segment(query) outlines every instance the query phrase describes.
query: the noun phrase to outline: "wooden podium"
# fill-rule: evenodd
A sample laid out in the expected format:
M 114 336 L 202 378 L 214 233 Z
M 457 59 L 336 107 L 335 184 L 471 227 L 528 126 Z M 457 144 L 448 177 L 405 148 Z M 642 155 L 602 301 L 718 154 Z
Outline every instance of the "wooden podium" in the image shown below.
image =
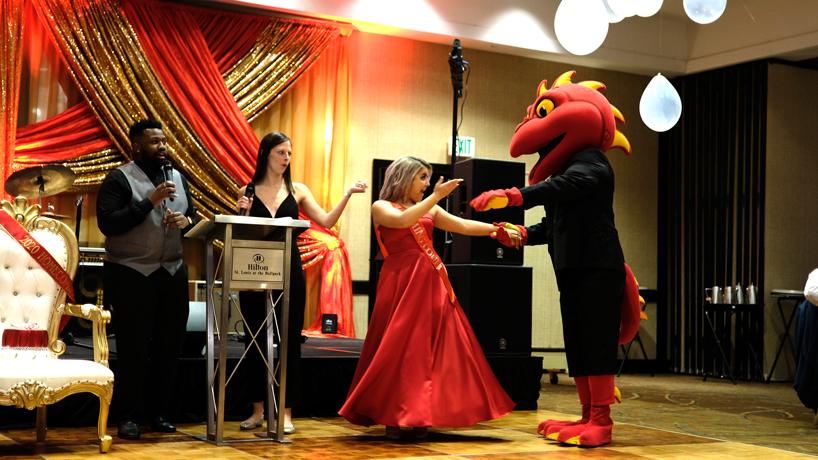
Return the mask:
M 301 263 L 292 259 L 293 229 L 305 229 L 311 227 L 309 221 L 286 218 L 269 218 L 217 215 L 214 219 L 201 221 L 187 233 L 186 238 L 206 240 L 207 303 L 207 344 L 206 348 L 208 399 L 207 435 L 198 438 L 217 445 L 225 445 L 229 442 L 242 442 L 271 439 L 281 443 L 291 442 L 284 439 L 284 409 L 278 411 L 277 422 L 273 422 L 272 415 L 276 413 L 275 402 L 285 402 L 286 390 L 289 306 L 290 296 L 290 268 L 292 263 Z M 228 314 L 230 310 L 231 290 L 244 291 L 266 291 L 267 333 L 266 353 L 268 370 L 267 381 L 269 393 L 267 412 L 269 417 L 266 437 L 259 439 L 244 439 L 224 440 L 225 385 L 230 381 L 226 378 L 228 331 Z M 217 239 L 224 245 L 219 263 L 224 267 L 224 276 L 220 283 L 215 280 L 214 246 Z M 275 328 L 271 317 L 274 306 L 282 301 L 282 317 L 279 322 L 279 354 L 275 353 Z M 220 284 L 222 291 L 220 317 L 216 321 L 213 294 L 215 284 Z M 272 392 L 272 382 L 275 367 L 272 362 L 277 355 L 280 362 L 279 386 L 276 396 Z M 272 301 L 270 290 L 280 290 L 284 292 L 276 302 Z M 255 338 L 259 331 L 250 331 L 245 325 L 245 332 L 253 335 L 253 344 L 261 349 Z M 214 332 L 219 338 L 219 355 L 217 360 L 215 354 Z M 244 360 L 243 355 L 236 367 Z

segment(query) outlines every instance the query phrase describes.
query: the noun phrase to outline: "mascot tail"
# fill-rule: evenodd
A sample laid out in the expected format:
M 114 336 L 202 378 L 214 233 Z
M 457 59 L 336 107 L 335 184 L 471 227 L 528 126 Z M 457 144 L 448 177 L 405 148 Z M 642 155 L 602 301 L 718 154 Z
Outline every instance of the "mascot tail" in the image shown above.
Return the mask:
M 619 344 L 627 344 L 633 340 L 639 328 L 640 321 L 648 318 L 641 309 L 645 302 L 638 293 L 638 284 L 630 268 L 625 263 L 626 276 L 625 287 L 621 307 L 621 316 L 619 340 Z

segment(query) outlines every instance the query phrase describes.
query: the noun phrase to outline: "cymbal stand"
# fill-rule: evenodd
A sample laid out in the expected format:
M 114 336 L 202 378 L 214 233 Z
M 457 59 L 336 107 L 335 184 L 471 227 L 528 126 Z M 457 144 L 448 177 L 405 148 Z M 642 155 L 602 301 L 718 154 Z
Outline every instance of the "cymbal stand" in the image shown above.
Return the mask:
M 37 177 L 37 182 L 39 185 L 39 204 L 41 208 L 42 210 L 43 208 L 42 199 L 44 191 L 44 186 L 45 182 L 43 176 L 41 175 Z
M 77 210 L 76 217 L 76 226 L 75 235 L 78 242 L 79 240 L 80 230 L 80 226 L 82 210 L 82 204 L 84 199 L 81 195 L 78 199 L 76 203 Z

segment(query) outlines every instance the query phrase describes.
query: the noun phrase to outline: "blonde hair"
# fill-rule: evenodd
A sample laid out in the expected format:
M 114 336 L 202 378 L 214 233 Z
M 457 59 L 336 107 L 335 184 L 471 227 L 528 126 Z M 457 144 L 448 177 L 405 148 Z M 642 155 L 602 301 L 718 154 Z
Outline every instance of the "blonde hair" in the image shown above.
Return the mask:
M 394 202 L 402 200 L 408 191 L 411 184 L 416 174 L 423 168 L 427 168 L 431 175 L 432 170 L 432 166 L 426 161 L 420 158 L 412 156 L 403 156 L 393 161 L 386 171 L 383 185 L 380 191 L 379 199 Z

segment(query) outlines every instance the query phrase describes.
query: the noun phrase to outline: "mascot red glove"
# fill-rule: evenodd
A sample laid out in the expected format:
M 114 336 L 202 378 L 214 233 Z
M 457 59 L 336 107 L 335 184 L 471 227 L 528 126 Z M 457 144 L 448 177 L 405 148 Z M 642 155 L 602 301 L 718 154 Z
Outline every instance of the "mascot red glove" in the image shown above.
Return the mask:
M 519 190 L 515 187 L 510 189 L 500 190 L 495 190 L 484 192 L 470 202 L 470 206 L 476 210 L 481 212 L 493 209 L 500 209 L 509 206 L 521 206 L 523 203 L 523 199 Z
M 490 235 L 493 239 L 497 239 L 502 245 L 509 247 L 517 247 L 525 245 L 528 239 L 527 231 L 523 225 L 519 226 L 505 222 L 493 223 L 493 225 L 500 227 L 498 231 Z M 511 237 L 507 231 L 507 229 L 514 230 L 520 234 L 520 240 L 519 244 L 512 240 Z

